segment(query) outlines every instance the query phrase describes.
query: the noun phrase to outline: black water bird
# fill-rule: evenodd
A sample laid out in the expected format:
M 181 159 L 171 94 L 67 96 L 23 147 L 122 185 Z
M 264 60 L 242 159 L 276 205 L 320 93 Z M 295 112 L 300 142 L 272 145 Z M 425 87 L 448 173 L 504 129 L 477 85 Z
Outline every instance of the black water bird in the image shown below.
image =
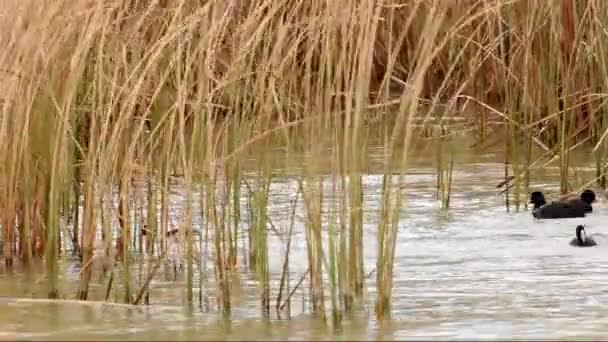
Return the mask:
M 543 193 L 539 191 L 532 192 L 530 198 L 530 203 L 535 205 L 532 211 L 532 215 L 536 218 L 552 219 L 563 218 L 573 218 L 584 217 L 586 213 L 592 212 L 592 204 L 596 199 L 595 193 L 591 190 L 586 190 L 581 193 L 580 198 L 556 201 L 547 204 Z
M 594 246 L 598 244 L 592 239 L 594 238 L 588 237 L 586 235 L 585 230 L 583 225 L 578 225 L 576 228 L 576 237 L 571 240 L 570 245 L 578 247 L 585 247 Z

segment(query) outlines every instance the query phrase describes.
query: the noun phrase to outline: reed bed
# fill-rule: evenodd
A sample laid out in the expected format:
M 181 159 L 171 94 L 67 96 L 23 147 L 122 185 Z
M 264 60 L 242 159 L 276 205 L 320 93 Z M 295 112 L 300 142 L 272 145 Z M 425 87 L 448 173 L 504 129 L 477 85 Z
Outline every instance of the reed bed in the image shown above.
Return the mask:
M 506 175 L 513 174 L 513 195 L 517 208 L 528 193 L 532 169 L 557 160 L 561 171 L 561 192 L 573 190 L 568 180 L 571 150 L 592 144 L 598 187 L 606 187 L 608 121 L 606 117 L 608 6 L 604 1 L 445 0 L 307 1 L 263 0 L 221 1 L 152 0 L 102 1 L 54 1 L 6 0 L 0 12 L 0 86 L 0 213 L 2 257 L 7 268 L 39 258 L 45 261 L 49 298 L 93 299 L 90 290 L 94 262 L 101 257 L 105 276 L 105 300 L 116 290 L 123 303 L 137 304 L 149 301 L 148 290 L 161 263 L 170 263 L 176 277 L 183 277 L 187 302 L 193 304 L 198 290 L 200 307 L 231 315 L 233 280 L 250 273 L 258 284 L 261 316 L 270 319 L 273 296 L 277 315 L 290 309 L 295 292 L 305 293 L 312 304 L 311 312 L 325 320 L 329 308 L 334 326 L 347 314 L 365 306 L 370 271 L 375 271 L 375 312 L 378 319 L 390 317 L 394 259 L 410 152 L 423 144 L 436 143 L 438 199 L 448 211 L 452 179 L 458 150 L 463 148 L 448 123 L 460 117 L 483 144 L 499 133 L 506 150 Z M 279 176 L 274 173 L 273 148 L 305 157 L 299 169 L 293 207 L 300 201 L 306 214 L 304 227 L 307 271 L 294 276 L 289 269 L 295 210 L 282 222 L 273 222 L 269 214 L 269 189 Z M 365 269 L 363 232 L 366 159 L 369 144 L 381 144 L 385 153 L 377 228 L 377 258 L 374 270 Z M 71 252 L 83 266 L 78 293 L 60 293 L 58 263 Z M 270 239 L 279 238 L 284 249 L 280 282 L 276 285 L 269 268 Z M 177 187 L 184 203 L 176 221 L 171 218 Z M 424 139 L 426 127 L 432 127 L 434 139 Z

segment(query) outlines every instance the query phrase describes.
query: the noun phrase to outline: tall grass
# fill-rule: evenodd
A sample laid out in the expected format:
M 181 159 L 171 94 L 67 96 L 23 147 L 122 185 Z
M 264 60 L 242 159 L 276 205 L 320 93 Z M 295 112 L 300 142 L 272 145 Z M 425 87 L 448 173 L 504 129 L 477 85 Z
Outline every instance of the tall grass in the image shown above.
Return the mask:
M 253 0 L 232 2 L 154 1 L 55 1 L 41 6 L 35 0 L 7 0 L 0 11 L 0 83 L 2 87 L 0 121 L 0 215 L 4 262 L 9 269 L 18 257 L 23 263 L 42 256 L 46 262 L 50 297 L 59 297 L 58 266 L 63 221 L 71 222 L 72 247 L 85 266 L 92 262 L 98 233 L 103 232 L 105 259 L 111 270 L 106 299 L 113 285 L 114 265 L 120 265 L 123 300 L 131 303 L 136 286 L 132 238 L 136 227 L 131 198 L 135 192 L 131 180 L 142 177 L 146 184 L 146 249 L 150 257 L 166 258 L 171 211 L 172 175 L 181 177 L 185 188 L 185 211 L 179 225 L 185 246 L 186 298 L 191 303 L 194 297 L 194 262 L 198 259 L 201 292 L 214 284 L 218 309 L 228 316 L 232 310 L 231 276 L 249 271 L 238 264 L 239 244 L 249 248 L 247 261 L 260 286 L 262 312 L 270 317 L 271 284 L 268 266 L 270 186 L 273 179 L 272 141 L 305 155 L 305 163 L 297 178 L 306 215 L 304 228 L 307 250 L 308 277 L 314 312 L 324 319 L 326 286 L 329 282 L 334 322 L 339 322 L 342 313 L 355 309 L 366 294 L 364 179 L 372 120 L 380 119 L 390 123 L 381 134 L 385 154 L 377 234 L 376 287 L 376 317 L 390 316 L 397 236 L 406 188 L 403 180 L 410 163 L 409 152 L 419 140 L 414 122 L 425 122 L 439 105 L 451 109 L 445 116 L 460 115 L 477 127 L 482 140 L 498 132 L 489 122 L 503 121 L 507 133 L 502 140 L 508 146 L 507 165 L 515 176 L 515 202 L 527 193 L 538 146 L 546 156 L 559 159 L 562 192 L 568 190 L 569 154 L 588 138 L 594 142 L 598 184 L 605 188 L 607 123 L 605 97 L 608 77 L 605 40 L 608 33 L 608 5 L 599 0 L 550 2 L 514 0 L 317 1 Z M 202 220 L 201 238 L 211 238 L 212 262 L 196 258 L 193 229 L 197 216 Z M 250 213 L 240 212 L 245 170 L 250 170 L 258 181 L 250 197 Z M 443 207 L 448 208 L 453 163 L 439 163 Z M 84 267 L 77 297 L 88 300 L 92 270 Z M 329 194 L 339 198 L 332 214 L 325 220 Z M 201 215 L 195 215 L 196 189 L 201 188 Z M 249 244 L 242 243 L 242 222 L 248 222 Z M 335 183 L 328 194 L 324 184 L 328 173 Z M 206 277 L 206 267 L 212 267 L 215 277 Z M 458 107 L 464 97 L 473 106 Z M 461 148 L 453 138 L 447 148 Z M 419 104 L 431 103 L 427 114 Z

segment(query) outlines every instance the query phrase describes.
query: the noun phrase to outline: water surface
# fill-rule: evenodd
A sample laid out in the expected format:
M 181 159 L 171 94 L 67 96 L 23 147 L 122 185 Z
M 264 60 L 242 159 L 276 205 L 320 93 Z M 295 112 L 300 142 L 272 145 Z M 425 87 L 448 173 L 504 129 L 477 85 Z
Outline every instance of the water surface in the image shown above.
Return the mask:
M 392 321 L 381 324 L 375 321 L 373 311 L 360 311 L 345 320 L 343 329 L 337 331 L 326 328 L 308 314 L 307 305 L 300 291 L 294 296 L 291 319 L 260 320 L 259 300 L 255 283 L 250 275 L 243 274 L 235 281 L 233 318 L 229 321 L 222 320 L 215 312 L 203 313 L 197 307 L 190 309 L 184 306 L 183 277 L 175 281 L 159 273 L 152 284 L 151 305 L 135 307 L 71 302 L 59 303 L 30 299 L 44 297 L 44 276 L 21 273 L 11 275 L 0 273 L 0 316 L 0 339 L 38 339 L 183 340 L 226 339 L 293 340 L 452 339 L 541 338 L 545 339 L 602 338 L 608 335 L 608 258 L 607 208 L 602 198 L 595 207 L 592 215 L 583 219 L 533 220 L 529 211 L 505 211 L 504 199 L 495 186 L 504 174 L 504 166 L 492 156 L 479 161 L 459 164 L 454 174 L 455 181 L 449 214 L 442 214 L 434 195 L 435 179 L 433 168 L 422 165 L 411 169 L 407 177 L 406 205 L 400 227 L 396 255 Z M 376 246 L 375 242 L 380 198 L 381 175 L 372 173 L 364 177 L 364 216 L 366 272 L 372 271 L 375 266 Z M 286 229 L 290 210 L 297 188 L 296 179 L 285 174 L 272 185 L 270 215 L 280 230 Z M 303 227 L 305 214 L 303 205 L 299 202 L 290 265 L 292 285 L 306 270 L 306 248 Z M 274 304 L 283 257 L 284 236 L 270 235 L 270 269 L 273 279 L 271 296 Z M 568 245 L 578 223 L 584 223 L 599 245 L 592 248 L 575 248 Z M 63 265 L 62 291 L 70 299 L 75 292 L 78 267 L 66 261 Z M 535 188 L 556 191 L 558 169 L 548 168 L 533 181 Z M 375 295 L 374 276 L 367 280 L 367 300 L 372 308 Z M 177 209 L 172 214 L 174 220 L 180 217 L 180 193 L 173 199 Z M 92 288 L 92 296 L 100 300 L 104 289 L 99 286 Z M 327 205 L 331 208 L 332 198 L 328 198 Z

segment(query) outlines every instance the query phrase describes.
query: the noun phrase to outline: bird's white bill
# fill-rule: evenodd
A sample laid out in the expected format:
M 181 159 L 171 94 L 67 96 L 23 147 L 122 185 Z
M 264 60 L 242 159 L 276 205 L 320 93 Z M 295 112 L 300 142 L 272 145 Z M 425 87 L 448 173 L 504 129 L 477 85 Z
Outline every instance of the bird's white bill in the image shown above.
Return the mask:
M 587 240 L 586 234 L 584 228 L 581 232 L 581 236 L 583 243 L 586 243 L 586 238 Z

